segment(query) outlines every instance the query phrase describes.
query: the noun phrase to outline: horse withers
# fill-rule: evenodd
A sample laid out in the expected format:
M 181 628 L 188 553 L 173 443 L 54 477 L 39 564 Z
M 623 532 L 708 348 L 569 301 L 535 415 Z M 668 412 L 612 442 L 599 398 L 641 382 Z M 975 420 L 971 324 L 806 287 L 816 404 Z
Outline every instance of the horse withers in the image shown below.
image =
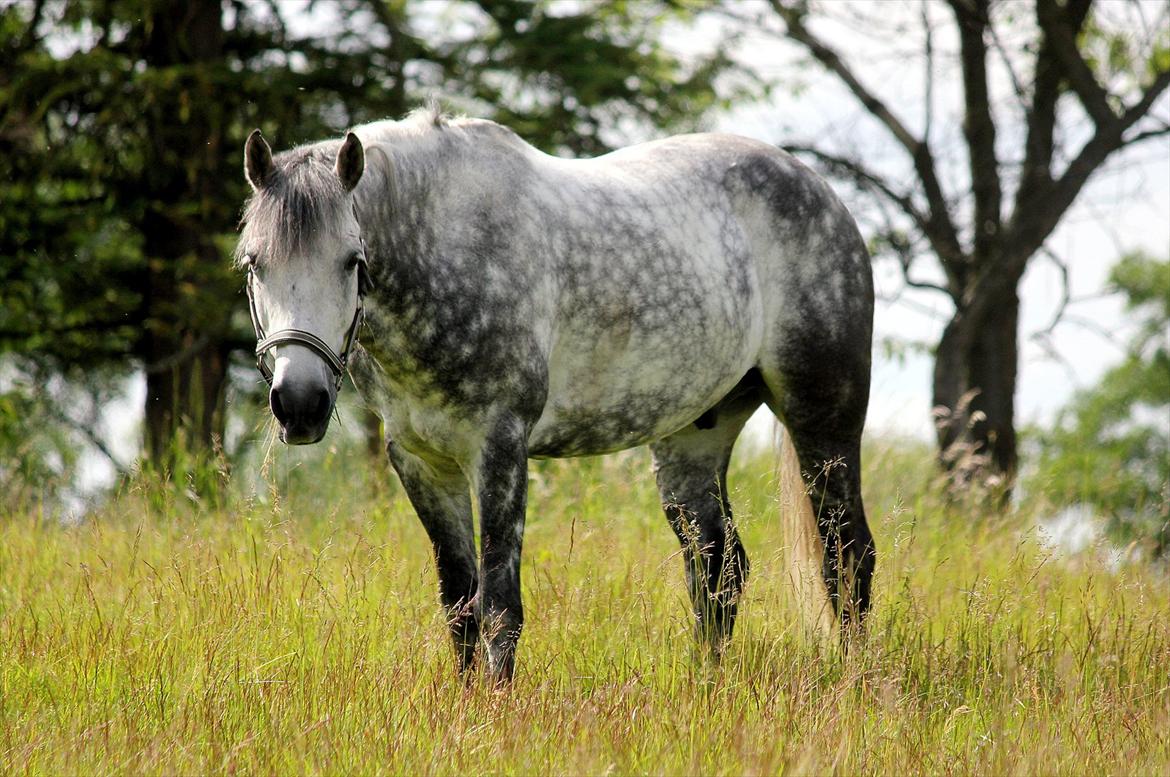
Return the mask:
M 695 134 L 654 141 L 583 161 L 543 155 L 500 124 L 427 112 L 356 128 L 343 139 L 308 144 L 274 156 L 258 130 L 245 145 L 245 172 L 252 189 L 236 254 L 246 269 L 260 368 L 271 384 L 270 403 L 285 442 L 299 444 L 321 440 L 346 371 L 385 425 L 388 456 L 433 544 L 440 589 L 461 672 L 473 666 L 481 642 L 493 678 L 510 679 L 523 619 L 520 572 L 529 458 L 595 455 L 649 443 L 665 515 L 681 543 L 698 636 L 717 656 L 731 634 L 749 563 L 731 519 L 726 477 L 732 446 L 751 413 L 766 403 L 788 431 L 789 475 L 800 484 L 807 534 L 795 547 L 817 554 L 815 564 L 839 625 L 857 626 L 868 609 L 875 551 L 860 497 L 860 441 L 869 394 L 873 292 L 869 257 L 852 218 L 824 181 L 790 156 L 769 145 L 728 134 Z M 473 505 L 481 525 L 481 552 L 474 547 Z

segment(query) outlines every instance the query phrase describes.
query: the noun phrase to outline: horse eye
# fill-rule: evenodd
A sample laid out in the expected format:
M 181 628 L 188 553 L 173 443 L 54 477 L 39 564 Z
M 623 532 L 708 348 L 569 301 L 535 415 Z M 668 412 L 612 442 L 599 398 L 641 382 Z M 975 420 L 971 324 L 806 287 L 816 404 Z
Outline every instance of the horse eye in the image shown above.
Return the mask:
M 347 261 L 346 266 L 346 271 L 352 271 L 360 264 L 363 259 L 363 255 L 359 252 L 356 252 L 351 255 Z

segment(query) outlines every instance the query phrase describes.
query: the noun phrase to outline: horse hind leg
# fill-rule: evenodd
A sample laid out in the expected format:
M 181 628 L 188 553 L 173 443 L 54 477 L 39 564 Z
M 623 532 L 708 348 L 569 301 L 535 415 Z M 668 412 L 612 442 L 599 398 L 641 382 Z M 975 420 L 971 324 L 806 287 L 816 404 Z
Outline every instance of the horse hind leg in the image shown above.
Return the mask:
M 726 398 L 691 425 L 651 445 L 656 479 L 664 512 L 682 547 L 685 574 L 693 608 L 696 640 L 709 646 L 713 658 L 718 659 L 733 630 L 739 599 L 749 571 L 748 559 L 733 522 L 726 478 L 732 448 L 744 424 L 761 401 L 756 381 L 750 375 Z
M 876 553 L 861 497 L 860 447 L 869 390 L 869 367 L 868 348 L 834 348 L 823 339 L 804 349 L 790 347 L 780 367 L 762 370 L 768 389 L 767 403 L 783 423 L 796 454 L 799 473 L 813 513 L 821 551 L 820 568 L 826 591 L 838 621 L 843 628 L 859 627 L 869 609 Z

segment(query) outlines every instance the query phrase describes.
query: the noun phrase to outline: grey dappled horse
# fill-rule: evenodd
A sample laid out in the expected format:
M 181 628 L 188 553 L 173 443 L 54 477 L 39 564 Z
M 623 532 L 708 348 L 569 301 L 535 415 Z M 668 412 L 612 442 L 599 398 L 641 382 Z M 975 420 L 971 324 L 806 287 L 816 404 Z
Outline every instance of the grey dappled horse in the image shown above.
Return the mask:
M 344 139 L 307 144 L 275 156 L 257 130 L 246 143 L 244 169 L 255 192 L 246 206 L 237 256 L 246 268 L 262 369 L 271 384 L 270 404 L 286 443 L 314 443 L 324 435 L 347 367 L 364 399 L 384 419 L 388 456 L 434 546 L 440 591 L 462 671 L 472 666 L 481 640 L 494 678 L 510 679 L 523 618 L 519 577 L 529 458 L 593 455 L 649 444 L 666 517 L 682 544 L 698 635 L 718 654 L 731 632 L 749 563 L 732 522 L 725 475 L 733 445 L 748 417 L 764 402 L 785 425 L 816 514 L 805 523 L 821 556 L 816 561 L 841 625 L 857 624 L 868 608 L 875 555 L 861 500 L 859 446 L 869 393 L 873 291 L 869 257 L 851 216 L 825 183 L 793 158 L 769 145 L 732 135 L 696 134 L 643 144 L 586 161 L 545 156 L 493 121 L 444 118 L 429 111 L 357 128 Z M 473 538 L 473 503 L 483 536 L 478 560 Z M 365 326 L 347 363 L 364 312 Z

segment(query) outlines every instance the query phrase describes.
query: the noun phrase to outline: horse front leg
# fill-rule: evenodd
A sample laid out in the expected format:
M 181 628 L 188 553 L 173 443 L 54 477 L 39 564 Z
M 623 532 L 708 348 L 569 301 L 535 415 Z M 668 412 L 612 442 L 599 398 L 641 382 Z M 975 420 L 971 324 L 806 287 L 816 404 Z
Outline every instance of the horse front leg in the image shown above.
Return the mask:
M 440 597 L 455 650 L 458 669 L 464 676 L 474 665 L 479 636 L 479 626 L 475 612 L 475 600 L 478 588 L 478 579 L 469 482 L 454 461 L 422 459 L 391 441 L 386 445 L 389 458 L 400 479 L 411 502 L 432 543 L 439 581 Z
M 511 681 L 514 672 L 515 652 L 523 625 L 523 611 L 520 587 L 520 565 L 527 496 L 527 455 L 526 426 L 517 418 L 510 416 L 498 421 L 482 448 L 474 478 L 478 501 L 481 532 L 481 580 L 477 611 L 481 632 L 487 648 L 490 673 L 497 684 Z

